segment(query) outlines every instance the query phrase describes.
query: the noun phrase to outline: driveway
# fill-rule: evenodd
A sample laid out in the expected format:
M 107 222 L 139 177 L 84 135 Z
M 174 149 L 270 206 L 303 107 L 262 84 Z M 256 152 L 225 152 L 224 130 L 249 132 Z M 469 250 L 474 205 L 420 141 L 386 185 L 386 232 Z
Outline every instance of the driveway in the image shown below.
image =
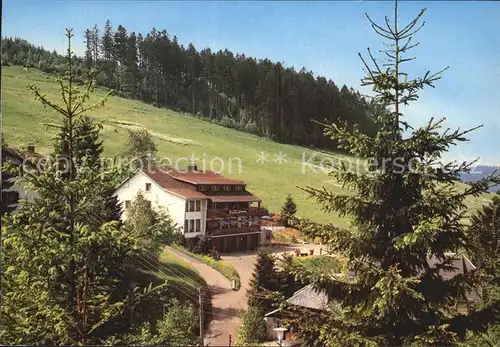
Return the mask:
M 202 262 L 181 253 L 172 248 L 167 246 L 168 250 L 192 265 L 205 280 L 210 288 L 212 296 L 212 312 L 203 312 L 212 316 L 205 334 L 204 342 L 205 346 L 229 346 L 229 337 L 231 335 L 232 345 L 234 345 L 240 323 L 240 318 L 246 308 L 246 301 L 245 296 L 248 285 L 248 281 L 244 282 L 238 291 L 232 291 L 230 281 L 221 274 Z M 243 278 L 242 274 L 239 275 Z
M 246 308 L 246 296 L 244 295 L 249 287 L 250 280 L 251 280 L 257 255 L 257 252 L 222 254 L 221 258 L 233 264 L 240 276 L 241 286 L 240 290 L 237 292 L 243 292 L 244 301 L 245 303 L 244 307 Z M 274 254 L 279 257 L 282 253 L 294 254 L 295 250 L 300 249 L 303 253 L 308 253 L 310 249 L 314 249 L 314 255 L 320 255 L 320 248 L 323 248 L 323 253 L 324 255 L 325 246 L 310 244 L 295 244 L 279 245 L 275 244 L 271 249 Z
M 247 307 L 246 299 L 246 295 L 253 272 L 256 259 L 256 252 L 222 254 L 223 259 L 233 264 L 240 276 L 241 288 L 237 291 L 232 291 L 230 281 L 221 274 L 205 264 L 195 259 L 185 255 L 167 246 L 168 250 L 183 259 L 194 267 L 205 280 L 210 288 L 212 295 L 212 313 L 204 313 L 211 315 L 211 320 L 205 334 L 204 342 L 206 346 L 229 346 L 229 336 L 231 336 L 232 346 L 235 343 L 242 316 Z M 291 254 L 298 248 L 305 252 L 313 248 L 315 256 L 319 254 L 319 250 L 323 246 L 308 244 L 293 244 L 289 245 L 273 245 L 272 252 L 278 255 L 285 252 Z

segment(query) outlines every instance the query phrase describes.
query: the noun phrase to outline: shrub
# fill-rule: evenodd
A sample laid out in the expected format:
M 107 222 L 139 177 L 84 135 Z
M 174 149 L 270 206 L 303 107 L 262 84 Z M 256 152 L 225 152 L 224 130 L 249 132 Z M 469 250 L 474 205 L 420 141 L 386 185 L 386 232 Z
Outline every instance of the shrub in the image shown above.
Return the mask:
M 289 243 L 298 243 L 301 241 L 302 237 L 301 233 L 297 229 L 289 228 L 284 228 L 284 229 L 273 231 L 272 236 L 273 240 L 278 242 Z
M 320 274 L 333 273 L 337 273 L 341 272 L 346 264 L 344 260 L 338 257 L 330 256 L 309 256 L 307 257 L 295 257 L 293 261 L 301 266 L 306 270 Z
M 249 121 L 243 128 L 244 131 L 250 133 L 261 136 L 261 133 L 255 122 Z
M 165 210 L 155 210 L 151 208 L 151 202 L 144 197 L 143 193 L 140 190 L 132 202 L 131 207 L 127 212 L 127 219 L 124 224 L 124 230 L 131 235 L 135 243 L 134 246 L 138 249 L 145 249 L 151 252 L 157 252 L 162 245 L 174 243 L 179 241 L 181 234 L 177 232 L 173 221 Z
M 283 243 L 291 243 L 291 240 L 289 236 L 278 232 L 273 232 L 272 235 L 272 240 Z
M 257 259 L 254 267 L 254 271 L 250 283 L 250 287 L 247 293 L 248 305 L 266 309 L 270 309 L 273 301 L 265 297 L 266 290 L 275 290 L 278 286 L 275 270 L 275 265 L 276 259 L 269 248 L 260 248 Z
M 242 323 L 238 333 L 238 337 L 236 341 L 236 345 L 245 345 L 258 343 L 262 342 L 266 340 L 266 333 L 267 329 L 263 311 L 261 309 L 254 307 L 250 307 L 246 312 L 243 317 Z
M 189 244 L 188 250 L 193 253 L 201 255 L 209 255 L 211 246 L 210 240 L 206 237 L 197 237 L 194 239 L 198 240 L 193 244 Z
M 214 269 L 220 273 L 230 281 L 235 280 L 236 284 L 237 291 L 241 286 L 239 274 L 232 264 L 222 260 L 216 260 L 208 256 L 192 253 L 180 246 L 176 244 L 176 245 L 171 246 L 182 253 L 187 255 L 200 261 L 206 264 Z
M 226 127 L 236 129 L 237 127 L 237 125 L 234 119 L 227 116 L 223 116 L 219 122 L 218 123 L 223 126 Z
M 191 305 L 182 304 L 176 300 L 173 300 L 164 316 L 157 321 L 154 328 L 149 324 L 144 324 L 138 337 L 135 342 L 142 344 L 150 344 L 189 345 L 195 344 L 199 341 L 198 334 L 199 325 L 198 314 L 198 309 Z

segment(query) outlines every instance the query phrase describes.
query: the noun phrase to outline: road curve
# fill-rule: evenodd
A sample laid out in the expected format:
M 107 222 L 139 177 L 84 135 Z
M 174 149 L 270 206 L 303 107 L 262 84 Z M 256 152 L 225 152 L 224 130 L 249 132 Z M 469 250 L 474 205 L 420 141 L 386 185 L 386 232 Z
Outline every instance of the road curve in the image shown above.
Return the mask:
M 210 315 L 210 321 L 205 334 L 204 342 L 205 346 L 229 346 L 229 335 L 232 341 L 231 345 L 234 345 L 236 339 L 242 316 L 246 307 L 246 291 L 248 287 L 248 282 L 242 283 L 241 288 L 237 291 L 232 291 L 230 281 L 221 274 L 207 265 L 176 250 L 167 246 L 168 251 L 183 259 L 194 267 L 204 279 L 209 287 L 212 295 L 212 313 L 203 312 Z
M 239 291 L 233 291 L 230 285 L 230 281 L 221 274 L 209 266 L 174 249 L 167 246 L 168 250 L 183 259 L 194 267 L 204 279 L 210 288 L 212 295 L 212 310 L 210 322 L 206 331 L 204 340 L 205 346 L 229 346 L 229 336 L 231 336 L 231 345 L 234 346 L 237 337 L 237 333 L 241 322 L 241 318 L 247 308 L 246 295 L 252 275 L 254 269 L 254 265 L 257 257 L 256 252 L 225 254 L 221 255 L 223 259 L 231 263 L 239 273 L 241 285 Z M 315 255 L 321 254 L 320 250 L 323 246 L 308 244 L 290 244 L 286 245 L 274 245 L 271 251 L 278 256 L 283 253 L 294 254 L 295 249 L 299 249 L 306 253 L 313 248 Z

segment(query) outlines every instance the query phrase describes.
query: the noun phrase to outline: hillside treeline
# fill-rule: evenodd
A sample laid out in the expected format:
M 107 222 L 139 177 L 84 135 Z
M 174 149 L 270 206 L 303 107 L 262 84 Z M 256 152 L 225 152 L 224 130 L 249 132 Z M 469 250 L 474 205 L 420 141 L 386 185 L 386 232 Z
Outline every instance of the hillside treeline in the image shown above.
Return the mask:
M 171 108 L 213 121 L 225 126 L 267 137 L 276 141 L 334 149 L 336 144 L 322 136 L 322 126 L 312 121 L 335 121 L 344 120 L 352 124 L 358 124 L 364 132 L 372 134 L 375 130 L 370 118 L 375 108 L 358 93 L 345 85 L 339 88 L 334 82 L 323 77 L 315 77 L 312 72 L 302 69 L 298 71 L 267 59 L 260 60 L 227 50 L 214 52 L 207 48 L 197 50 L 193 44 L 182 45 L 175 36 L 171 37 L 167 31 L 159 31 L 153 28 L 148 34 L 129 32 L 120 24 L 115 31 L 108 20 L 102 31 L 97 26 L 84 32 L 86 48 L 84 57 L 79 58 L 77 73 L 82 74 L 91 67 L 99 72 L 98 83 L 105 87 L 114 89 L 118 95 L 139 100 L 159 106 Z M 2 42 L 3 53 L 1 62 L 38 68 L 49 73 L 60 71 L 64 65 L 64 58 L 56 53 L 47 51 L 40 47 L 36 47 L 19 38 L 4 38 Z

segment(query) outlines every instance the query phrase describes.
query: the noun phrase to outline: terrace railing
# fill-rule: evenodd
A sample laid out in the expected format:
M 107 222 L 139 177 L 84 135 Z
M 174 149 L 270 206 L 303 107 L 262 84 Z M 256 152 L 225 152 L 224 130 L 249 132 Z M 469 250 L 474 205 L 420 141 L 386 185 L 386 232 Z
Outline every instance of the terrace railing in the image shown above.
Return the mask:
M 239 216 L 254 217 L 263 216 L 265 209 L 258 207 L 251 207 L 245 210 L 236 210 L 217 208 L 218 209 L 212 208 L 207 209 L 207 218 L 216 218 L 235 217 Z
M 254 226 L 236 227 L 226 228 L 218 229 L 220 228 L 212 229 L 207 229 L 207 234 L 210 235 L 214 236 L 221 235 L 236 234 L 254 232 L 259 232 L 260 230 L 260 226 L 258 225 L 252 225 Z

